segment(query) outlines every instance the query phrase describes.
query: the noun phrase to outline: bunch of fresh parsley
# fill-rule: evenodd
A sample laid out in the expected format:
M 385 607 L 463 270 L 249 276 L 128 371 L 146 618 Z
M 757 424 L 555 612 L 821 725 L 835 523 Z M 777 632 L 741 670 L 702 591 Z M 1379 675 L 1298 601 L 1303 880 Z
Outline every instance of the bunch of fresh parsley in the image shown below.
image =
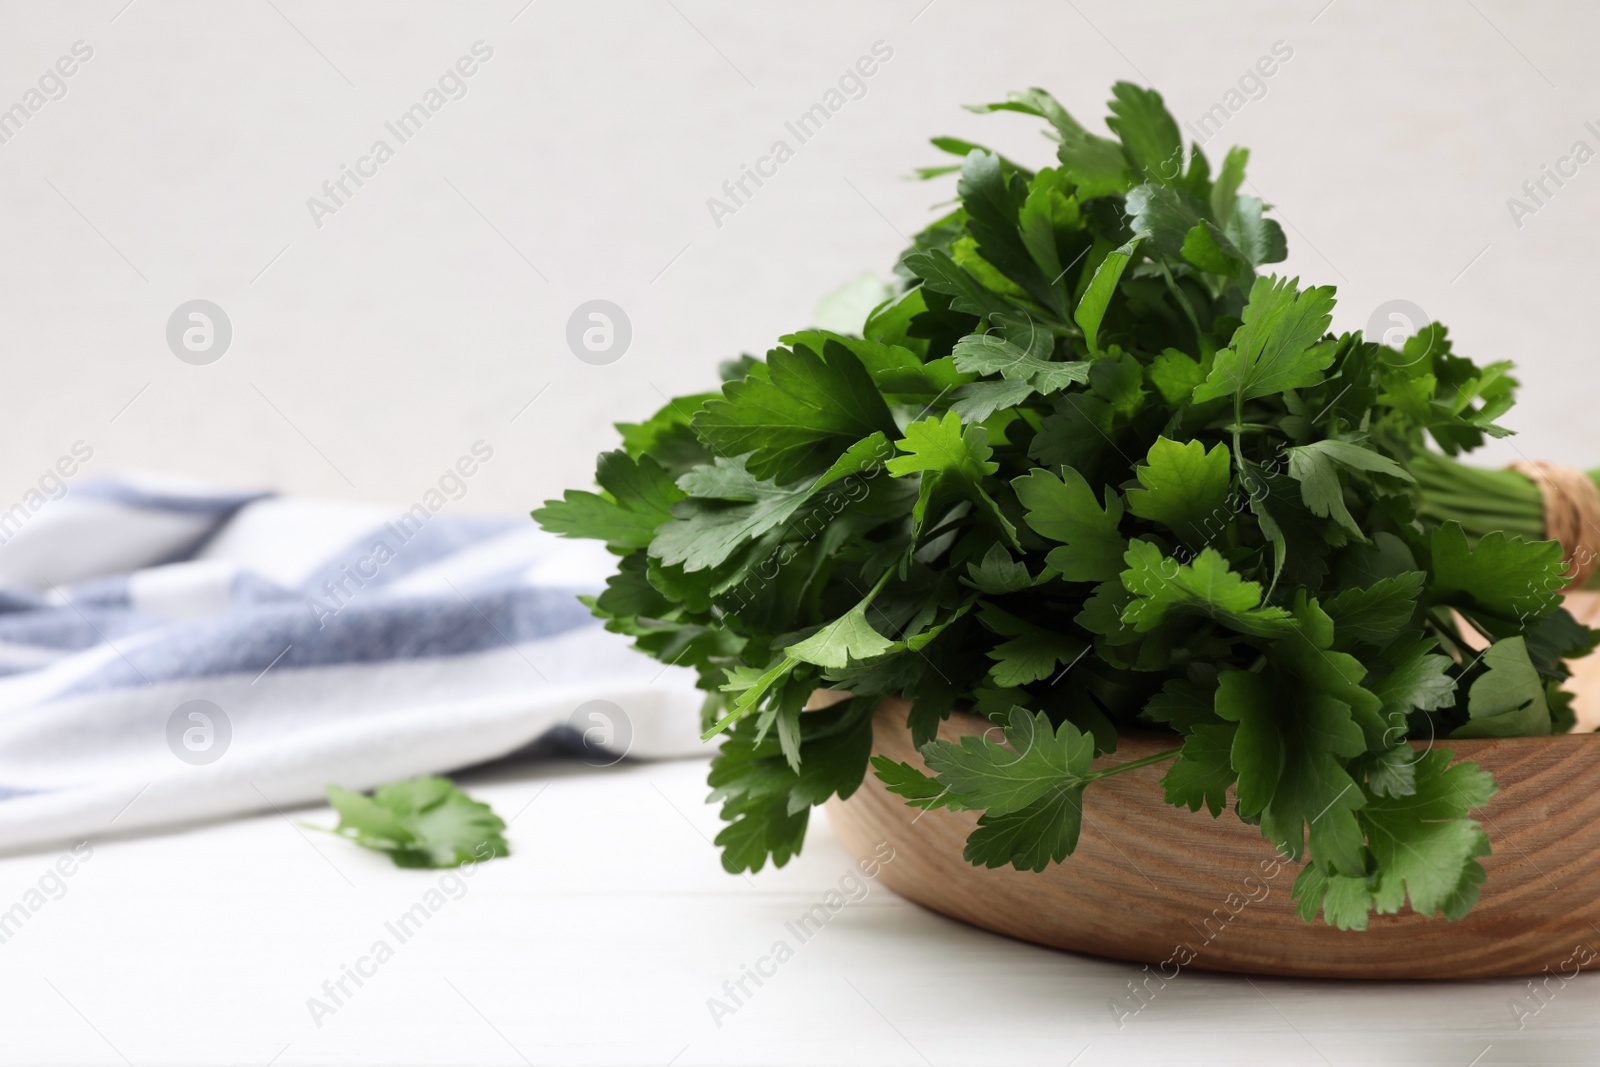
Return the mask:
M 1302 915 L 1353 928 L 1402 906 L 1458 918 L 1475 902 L 1489 839 L 1470 814 L 1496 791 L 1491 776 L 1436 744 L 1421 752 L 1408 739 L 1542 735 L 1571 726 L 1563 662 L 1597 641 L 1560 607 L 1561 547 L 1497 532 L 1475 537 L 1419 508 L 1414 466 L 1479 446 L 1513 402 L 1507 363 L 1482 367 L 1452 353 L 1443 326 L 1429 325 L 1399 350 L 1330 330 L 1335 291 L 1257 272 L 1286 256 L 1284 235 L 1259 198 L 1241 193 L 1248 152 L 1233 148 L 1215 171 L 1197 145 L 1187 150 L 1158 93 L 1122 82 L 1114 86 L 1108 138 L 1089 131 L 1040 89 L 973 110 L 1018 112 L 1046 120 L 1057 163 L 1038 171 L 963 140 L 933 141 L 962 162 L 921 173 L 958 172 L 959 206 L 922 231 L 896 267 L 905 284 L 851 336 L 813 330 L 790 334 L 761 361 L 746 357 L 725 367 L 722 392 L 678 398 L 643 423 L 619 425 L 624 447 L 599 457 L 599 493 L 570 491 L 533 514 L 548 531 L 606 541 L 621 567 L 590 607 L 654 658 L 696 668 L 708 693 L 707 736 L 724 735 L 709 781 L 729 824 L 717 839 L 730 872 L 783 864 L 800 848 L 810 807 L 859 787 L 870 760 L 872 706 L 884 696 L 910 700 L 909 728 L 930 772 L 874 757 L 875 773 L 911 805 L 981 811 L 965 850 L 970 863 L 1040 870 L 1074 851 L 1088 783 L 1150 762 L 1095 765 L 1126 729 L 1170 732 L 1165 797 L 1179 807 L 1233 812 L 1304 866 L 1293 888 Z M 1001 727 L 953 743 L 934 736 L 953 708 L 971 709 Z M 804 710 L 819 688 L 854 694 L 824 710 Z

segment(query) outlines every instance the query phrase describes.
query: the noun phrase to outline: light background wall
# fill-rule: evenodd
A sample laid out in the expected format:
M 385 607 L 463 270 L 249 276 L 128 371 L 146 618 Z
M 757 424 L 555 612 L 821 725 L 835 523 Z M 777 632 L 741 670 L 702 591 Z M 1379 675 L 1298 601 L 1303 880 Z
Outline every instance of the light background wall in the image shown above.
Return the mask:
M 1600 161 L 1589 163 L 1519 228 L 1506 201 L 1581 138 L 1598 149 L 1600 9 L 1588 3 L 1497 0 L 1243 2 L 1070 2 L 714 3 L 707 0 L 500 0 L 450 4 L 369 0 L 101 0 L 0 4 L 0 109 L 15 102 L 80 39 L 94 55 L 0 152 L 0 508 L 19 498 L 78 439 L 95 449 L 83 475 L 147 468 L 312 494 L 397 502 L 416 500 L 478 438 L 496 450 L 457 508 L 516 513 L 567 486 L 585 485 L 616 420 L 644 418 L 667 395 L 709 387 L 717 362 L 808 324 L 819 296 L 870 269 L 885 278 L 897 252 L 952 187 L 904 180 L 913 166 L 939 161 L 929 135 L 965 136 L 1042 165 L 1050 150 L 1031 119 L 959 109 L 1032 84 L 1051 89 L 1080 119 L 1098 124 L 1113 80 L 1153 82 L 1180 120 L 1194 121 L 1280 40 L 1294 53 L 1210 143 L 1214 160 L 1233 142 L 1253 148 L 1249 178 L 1286 226 L 1292 272 L 1339 288 L 1338 328 L 1359 328 L 1384 300 L 1410 299 L 1450 326 L 1460 352 L 1520 362 L 1524 401 L 1507 421 L 1522 434 L 1490 455 L 1498 463 L 1524 455 L 1600 467 L 1594 365 Z M 377 139 L 479 39 L 494 53 L 454 99 L 319 229 L 305 202 Z M 715 225 L 705 201 L 771 144 L 879 40 L 894 56 L 737 214 Z M 632 319 L 633 344 L 618 363 L 594 367 L 573 357 L 564 338 L 572 309 L 593 297 L 616 301 Z M 225 308 L 235 336 L 219 362 L 191 367 L 168 351 L 165 322 L 178 304 L 198 297 Z

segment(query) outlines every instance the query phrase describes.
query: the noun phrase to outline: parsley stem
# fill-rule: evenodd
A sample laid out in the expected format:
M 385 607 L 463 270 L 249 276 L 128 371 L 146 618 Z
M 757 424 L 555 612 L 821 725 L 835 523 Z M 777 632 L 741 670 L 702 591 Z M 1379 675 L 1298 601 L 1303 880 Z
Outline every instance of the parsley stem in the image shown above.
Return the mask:
M 1184 745 L 1179 746 L 1145 757 L 1090 772 L 1084 776 L 1085 782 L 1096 780 L 1165 761 L 1178 756 L 1182 753 Z
M 1192 305 L 1175 280 L 1168 266 L 1164 257 L 1157 259 L 1167 287 L 1174 297 L 1194 330 L 1197 340 L 1205 336 Z
M 1242 406 L 1242 389 L 1236 389 L 1233 397 L 1234 403 L 1234 417 L 1231 429 L 1232 445 L 1234 460 L 1241 472 L 1246 468 L 1247 462 L 1242 449 L 1241 431 L 1243 427 Z
M 1469 659 L 1473 650 L 1463 642 L 1461 635 L 1449 610 L 1436 607 L 1427 611 L 1427 618 L 1434 626 L 1434 635 L 1447 645 L 1446 651 L 1459 665 Z

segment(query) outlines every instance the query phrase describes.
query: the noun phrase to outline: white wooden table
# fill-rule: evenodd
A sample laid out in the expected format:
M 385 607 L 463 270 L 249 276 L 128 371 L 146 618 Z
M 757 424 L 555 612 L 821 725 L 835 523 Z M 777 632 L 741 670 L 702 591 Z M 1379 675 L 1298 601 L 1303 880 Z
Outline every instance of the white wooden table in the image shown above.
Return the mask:
M 480 866 L 469 881 L 393 868 L 386 859 L 289 821 L 333 822 L 327 809 L 275 814 L 154 837 L 101 843 L 57 883 L 54 853 L 0 859 L 0 914 L 17 902 L 36 909 L 0 943 L 0 1062 L 7 1064 L 634 1064 L 652 1067 L 699 1064 L 1072 1064 L 1427 1065 L 1586 1064 L 1600 1063 L 1600 981 L 1586 974 L 1554 990 L 1518 1029 L 1510 1004 L 1537 1007 L 1524 980 L 1424 985 L 1291 981 L 1184 973 L 1119 1026 L 1111 1002 L 1126 1004 L 1136 966 L 1049 951 L 980 932 L 924 911 L 876 885 L 803 944 L 787 927 L 853 869 L 822 818 L 815 822 L 804 854 L 786 868 L 747 878 L 725 875 L 709 840 L 719 823 L 704 799 L 701 761 L 616 766 L 606 770 L 540 762 L 471 777 L 467 787 L 509 819 L 514 857 Z M 795 951 L 731 1013 L 715 1021 L 707 1003 L 783 940 Z M 417 903 L 437 907 L 405 929 L 392 925 Z M 380 963 L 372 953 L 380 940 L 393 952 Z M 310 997 L 333 1009 L 312 1014 Z M 358 986 L 345 967 L 367 972 Z

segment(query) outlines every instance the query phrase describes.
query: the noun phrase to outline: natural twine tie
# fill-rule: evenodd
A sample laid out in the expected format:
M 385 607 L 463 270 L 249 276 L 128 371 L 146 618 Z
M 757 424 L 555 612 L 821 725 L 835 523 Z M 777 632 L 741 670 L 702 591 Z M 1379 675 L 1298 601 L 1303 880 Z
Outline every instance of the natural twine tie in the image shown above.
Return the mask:
M 1600 491 L 1593 480 L 1582 471 L 1543 461 L 1512 462 L 1509 467 L 1528 478 L 1537 486 L 1541 494 L 1544 512 L 1545 536 L 1560 543 L 1569 565 L 1565 573 L 1569 580 L 1566 589 L 1582 588 L 1600 564 Z

